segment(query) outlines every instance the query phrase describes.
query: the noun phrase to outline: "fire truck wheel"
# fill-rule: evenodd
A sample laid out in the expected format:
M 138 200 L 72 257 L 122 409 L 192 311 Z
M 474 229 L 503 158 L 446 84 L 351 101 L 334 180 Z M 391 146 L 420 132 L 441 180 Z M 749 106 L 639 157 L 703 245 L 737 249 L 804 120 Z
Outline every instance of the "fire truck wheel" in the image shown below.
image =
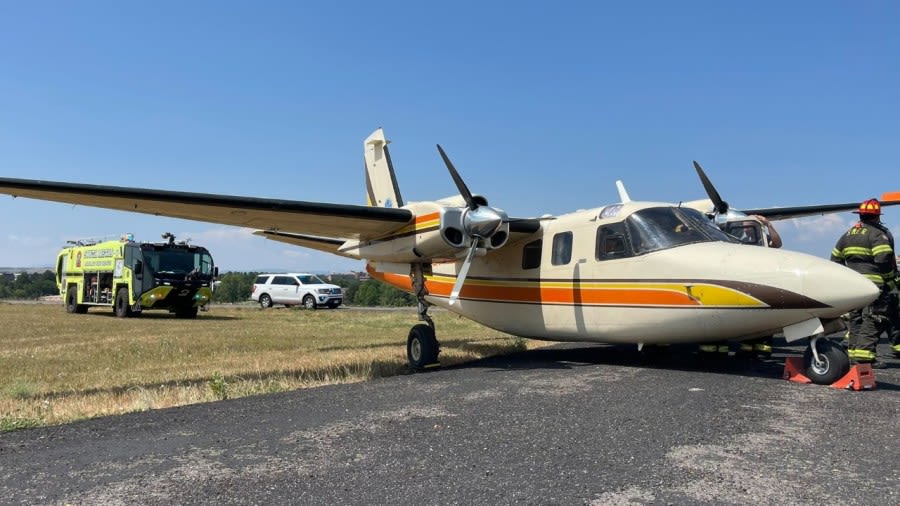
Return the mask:
M 66 311 L 69 313 L 74 313 L 83 314 L 87 312 L 87 306 L 77 304 L 77 294 L 75 286 L 69 287 L 66 302 Z
M 191 307 L 189 308 L 183 308 L 175 311 L 176 318 L 196 318 L 198 314 L 198 307 Z
M 122 318 L 130 316 L 131 312 L 127 288 L 123 287 L 117 291 L 114 308 L 115 314 L 118 317 Z

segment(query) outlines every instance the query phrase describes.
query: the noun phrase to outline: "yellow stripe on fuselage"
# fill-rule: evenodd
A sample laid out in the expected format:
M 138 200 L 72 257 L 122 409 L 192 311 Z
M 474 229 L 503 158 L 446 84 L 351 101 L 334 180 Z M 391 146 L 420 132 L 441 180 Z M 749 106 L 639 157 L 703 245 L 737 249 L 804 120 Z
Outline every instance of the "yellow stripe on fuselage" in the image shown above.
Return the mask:
M 551 280 L 553 281 L 468 278 L 465 283 L 460 294 L 460 298 L 501 302 L 555 304 L 607 305 L 689 307 L 720 307 L 763 308 L 768 306 L 757 298 L 736 289 L 712 283 L 678 282 L 619 282 Z M 426 284 L 429 294 L 437 296 L 449 296 L 456 278 L 442 275 L 426 275 Z M 399 288 L 410 290 L 409 277 L 388 274 L 372 273 L 377 277 Z

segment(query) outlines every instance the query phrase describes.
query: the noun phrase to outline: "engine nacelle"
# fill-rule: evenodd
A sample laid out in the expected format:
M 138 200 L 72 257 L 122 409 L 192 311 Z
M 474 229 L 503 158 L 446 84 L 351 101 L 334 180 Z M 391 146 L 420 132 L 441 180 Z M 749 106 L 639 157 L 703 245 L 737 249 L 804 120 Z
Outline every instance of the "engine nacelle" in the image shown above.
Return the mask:
M 347 253 L 374 261 L 405 263 L 454 261 L 470 247 L 474 239 L 468 230 L 465 215 L 469 208 L 428 202 L 410 203 L 407 207 L 416 214 L 415 222 L 383 238 L 358 242 L 350 241 L 341 249 Z M 486 249 L 497 249 L 506 244 L 509 238 L 509 226 L 503 213 L 504 220 L 490 236 L 480 239 Z
M 471 225 L 467 225 L 465 218 L 466 214 L 471 211 L 467 208 L 443 208 L 440 215 L 440 228 L 441 236 L 447 244 L 456 248 L 461 248 L 465 249 L 469 248 L 475 238 L 471 236 L 467 228 L 471 228 Z M 497 229 L 488 237 L 484 238 L 482 246 L 488 249 L 496 249 L 505 245 L 509 238 L 509 222 L 503 221 Z

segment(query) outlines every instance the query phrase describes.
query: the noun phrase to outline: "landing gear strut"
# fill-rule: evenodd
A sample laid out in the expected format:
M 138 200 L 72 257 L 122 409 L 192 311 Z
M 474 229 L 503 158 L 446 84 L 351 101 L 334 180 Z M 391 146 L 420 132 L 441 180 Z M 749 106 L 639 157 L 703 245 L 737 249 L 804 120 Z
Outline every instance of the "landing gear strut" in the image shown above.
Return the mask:
M 407 349 L 407 354 L 410 367 L 416 370 L 439 366 L 438 357 L 440 346 L 435 336 L 434 323 L 428 312 L 430 305 L 425 299 L 427 292 L 425 285 L 424 270 L 423 264 L 414 262 L 411 266 L 410 276 L 418 303 L 418 319 L 425 322 L 413 326 L 408 336 Z

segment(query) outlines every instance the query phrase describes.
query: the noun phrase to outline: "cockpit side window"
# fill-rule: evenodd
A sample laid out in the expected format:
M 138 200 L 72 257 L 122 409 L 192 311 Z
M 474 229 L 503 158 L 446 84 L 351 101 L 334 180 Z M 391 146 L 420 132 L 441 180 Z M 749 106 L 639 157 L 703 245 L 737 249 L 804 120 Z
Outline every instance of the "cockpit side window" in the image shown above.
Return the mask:
M 572 232 L 563 232 L 554 235 L 553 240 L 551 261 L 552 265 L 566 265 L 571 261 L 573 236 Z
M 542 240 L 539 239 L 526 244 L 523 249 L 522 264 L 522 270 L 532 269 L 540 267 L 542 250 Z
M 606 260 L 626 257 L 631 255 L 625 233 L 625 228 L 624 224 L 620 222 L 602 226 L 597 229 L 595 256 L 596 260 Z
M 727 223 L 725 226 L 725 232 L 735 237 L 745 244 L 762 245 L 763 243 L 761 239 L 761 226 L 757 222 L 748 220 L 747 221 L 733 222 Z

